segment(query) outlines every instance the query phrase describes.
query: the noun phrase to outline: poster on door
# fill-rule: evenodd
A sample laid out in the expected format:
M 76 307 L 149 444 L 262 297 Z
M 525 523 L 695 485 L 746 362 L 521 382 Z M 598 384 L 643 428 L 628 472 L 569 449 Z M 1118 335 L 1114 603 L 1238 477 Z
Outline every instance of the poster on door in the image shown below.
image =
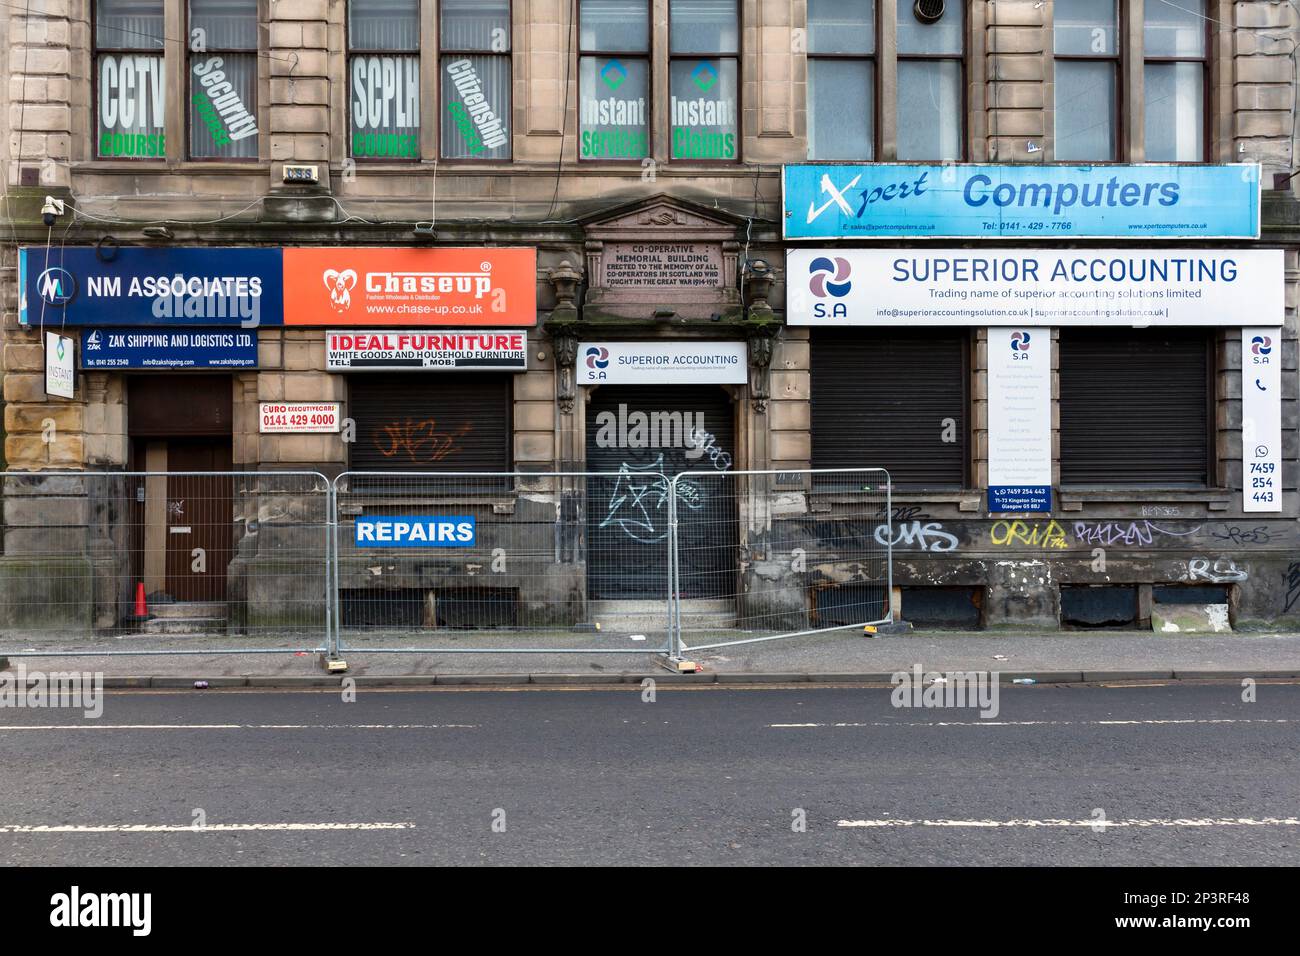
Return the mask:
M 1281 470 L 1281 335 L 1276 327 L 1247 327 L 1242 329 L 1242 414 L 1243 512 L 1281 512 L 1282 479 Z
M 993 512 L 1035 512 L 1051 510 L 1051 357 L 1049 328 L 1023 327 L 1011 329 L 990 328 L 988 343 L 988 511 Z

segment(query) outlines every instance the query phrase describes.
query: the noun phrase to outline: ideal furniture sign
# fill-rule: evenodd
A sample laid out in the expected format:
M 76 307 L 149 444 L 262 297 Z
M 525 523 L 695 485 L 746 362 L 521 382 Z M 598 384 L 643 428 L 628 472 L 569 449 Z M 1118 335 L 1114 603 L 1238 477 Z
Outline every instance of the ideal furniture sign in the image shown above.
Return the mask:
M 783 167 L 784 238 L 790 239 L 848 239 L 874 237 L 939 238 L 1104 238 L 1109 239 L 1258 238 L 1260 231 L 1260 169 L 1258 164 L 1050 166 L 958 164 L 877 164 L 865 165 L 794 165 Z
M 527 332 L 510 330 L 416 332 L 397 330 L 374 331 L 364 330 L 330 331 L 326 335 L 327 369 L 333 371 L 436 370 L 472 370 L 525 371 L 527 366 Z

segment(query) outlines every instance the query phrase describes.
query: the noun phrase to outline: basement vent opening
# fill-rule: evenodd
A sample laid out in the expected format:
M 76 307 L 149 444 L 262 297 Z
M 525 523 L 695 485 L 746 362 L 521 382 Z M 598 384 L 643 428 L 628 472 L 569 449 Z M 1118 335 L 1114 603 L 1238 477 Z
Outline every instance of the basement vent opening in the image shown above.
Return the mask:
M 421 630 L 444 628 L 469 629 L 513 627 L 517 625 L 518 593 L 514 588 L 388 588 L 343 589 L 340 595 L 342 626 L 357 628 L 391 628 Z
M 1060 606 L 1061 622 L 1064 627 L 1083 629 L 1098 629 L 1135 628 L 1138 623 L 1138 590 L 1136 585 L 1116 586 L 1062 585 L 1060 591 Z
M 902 619 L 917 628 L 977 628 L 981 626 L 985 594 L 983 587 L 960 587 L 926 586 L 926 587 L 901 587 L 902 607 Z

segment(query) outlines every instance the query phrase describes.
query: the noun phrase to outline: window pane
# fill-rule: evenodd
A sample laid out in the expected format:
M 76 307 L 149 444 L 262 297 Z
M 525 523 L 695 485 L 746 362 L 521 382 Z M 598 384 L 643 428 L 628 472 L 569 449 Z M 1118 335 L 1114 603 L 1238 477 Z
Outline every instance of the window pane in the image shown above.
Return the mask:
M 649 51 L 649 0 L 581 0 L 580 7 L 580 49 L 606 52 L 625 51 L 644 52 Z
M 808 0 L 808 44 L 807 49 L 809 53 L 855 53 L 868 54 L 874 52 L 875 5 L 874 0 Z
M 190 91 L 190 155 L 196 158 L 256 158 L 258 154 L 256 115 L 257 56 L 253 54 L 223 54 L 218 56 L 200 56 L 192 59 Z
M 510 49 L 510 0 L 442 0 L 440 7 L 440 24 L 441 46 L 443 50 L 478 50 L 489 52 L 504 53 Z
M 1055 69 L 1055 159 L 1062 161 L 1111 161 L 1116 155 L 1115 122 L 1116 68 L 1112 62 L 1056 61 Z
M 1204 55 L 1207 21 L 1204 17 L 1205 11 L 1205 0 L 1177 0 L 1177 5 L 1152 0 L 1144 5 L 1144 49 L 1147 56 L 1184 56 L 1199 57 Z
M 670 53 L 736 53 L 738 48 L 737 0 L 670 0 Z
M 832 59 L 809 59 L 808 64 L 808 135 L 810 159 L 827 160 L 849 159 L 874 160 L 874 64 L 868 60 Z
M 420 94 L 418 56 L 360 55 L 350 58 L 350 74 L 351 156 L 367 158 L 419 158 Z
M 1203 66 L 1199 63 L 1180 63 L 1154 64 L 1148 63 L 1145 68 L 1145 128 L 1146 160 L 1153 161 L 1199 162 L 1204 159 L 1203 84 Z
M 203 39 L 207 50 L 257 50 L 257 0 L 189 0 L 190 16 L 187 35 L 193 38 L 195 29 L 204 31 Z
M 953 160 L 961 157 L 962 101 L 962 73 L 960 61 L 900 61 L 898 65 L 898 160 Z
M 649 155 L 648 138 L 648 62 L 644 60 L 600 57 L 582 57 L 580 64 L 580 158 L 586 160 L 613 160 L 640 159 Z
M 165 155 L 164 127 L 165 87 L 162 54 L 101 54 L 97 63 L 98 122 L 97 155 L 104 157 L 161 158 Z
M 481 159 L 510 159 L 510 147 L 508 126 L 510 83 L 510 58 L 506 56 L 469 56 L 445 60 L 442 68 L 441 155 L 446 158 Z
M 148 49 L 159 49 L 163 46 L 164 26 L 163 0 L 96 0 L 96 46 L 101 48 Z
M 944 53 L 960 55 L 964 52 L 963 34 L 964 30 L 964 4 L 960 2 L 948 2 L 942 17 L 934 23 L 923 23 L 914 16 L 914 0 L 896 0 L 897 6 L 898 39 L 897 46 L 899 55 L 914 53 Z
M 735 60 L 701 59 L 673 60 L 670 65 L 671 117 L 672 130 L 671 157 L 675 159 L 714 159 L 733 160 L 737 158 L 737 65 Z
M 1057 54 L 1114 56 L 1117 52 L 1117 26 L 1118 20 L 1116 0 L 1056 0 L 1054 8 L 1054 49 Z
M 419 0 L 349 0 L 348 42 L 350 49 L 369 50 L 418 50 L 420 45 Z

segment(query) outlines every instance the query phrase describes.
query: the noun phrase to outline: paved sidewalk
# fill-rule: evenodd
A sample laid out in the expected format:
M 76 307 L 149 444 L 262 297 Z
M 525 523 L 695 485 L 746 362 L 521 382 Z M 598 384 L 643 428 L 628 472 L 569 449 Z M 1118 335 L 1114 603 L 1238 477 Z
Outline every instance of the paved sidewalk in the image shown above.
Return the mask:
M 918 664 L 928 671 L 966 670 L 999 671 L 1005 680 L 1028 676 L 1041 682 L 1157 678 L 1300 677 L 1300 634 L 1244 634 L 1171 637 L 1132 631 L 1031 635 L 929 632 L 871 638 L 847 631 L 687 653 L 704 668 L 702 674 L 684 677 L 692 682 L 879 681 Z M 349 675 L 365 683 L 596 683 L 637 681 L 644 676 L 672 678 L 652 654 L 400 654 L 353 651 L 344 653 Z M 326 676 L 316 655 L 287 653 L 261 654 L 102 657 L 10 657 L 11 670 L 21 661 L 27 670 L 103 672 L 112 685 L 185 686 L 206 678 L 212 686 L 337 684 L 341 676 Z

